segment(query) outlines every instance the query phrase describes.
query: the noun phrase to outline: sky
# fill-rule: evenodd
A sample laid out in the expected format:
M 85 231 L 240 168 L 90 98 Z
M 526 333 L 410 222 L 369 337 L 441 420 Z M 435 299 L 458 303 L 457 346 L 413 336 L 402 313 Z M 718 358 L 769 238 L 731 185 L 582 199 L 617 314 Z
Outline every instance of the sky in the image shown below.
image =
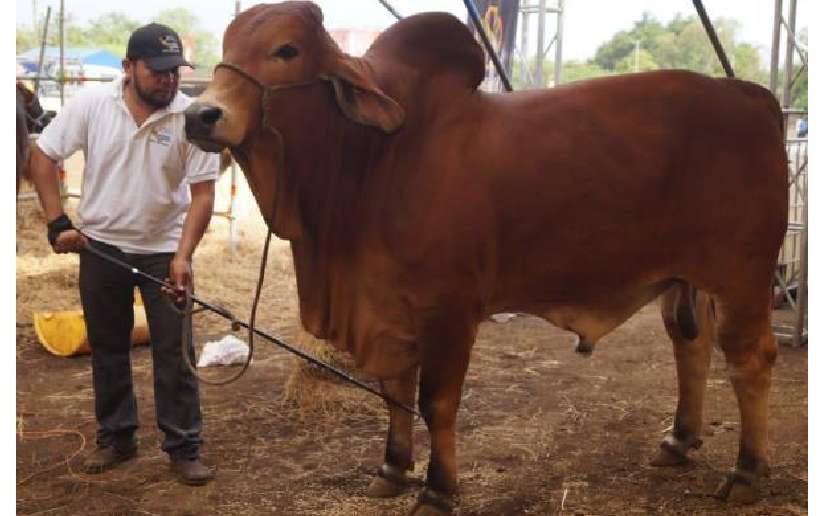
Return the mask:
M 690 15 L 695 14 L 691 0 L 565 0 L 563 51 L 565 60 L 572 59 L 583 60 L 593 56 L 597 47 L 618 31 L 628 29 L 646 10 L 662 21 L 669 21 L 678 13 Z M 172 7 L 186 7 L 198 16 L 203 26 L 215 34 L 219 41 L 235 10 L 235 0 L 145 0 L 125 2 L 118 0 L 104 2 L 99 0 L 64 0 L 67 13 L 80 25 L 106 12 L 118 11 L 143 22 L 162 10 Z M 742 24 L 740 39 L 758 46 L 765 61 L 769 58 L 773 23 L 774 0 L 704 0 L 704 5 L 711 18 L 724 17 L 736 19 Z M 377 0 L 315 0 L 324 13 L 327 28 L 359 28 L 384 29 L 396 20 Z M 450 12 L 466 20 L 465 6 L 461 0 L 388 0 L 391 5 L 404 16 L 418 12 L 438 10 Z M 59 0 L 16 0 L 16 25 L 31 25 L 33 3 L 42 13 L 50 4 L 55 14 L 59 6 Z M 797 23 L 800 28 L 807 25 L 809 6 L 814 0 L 797 0 Z M 241 2 L 242 9 L 258 2 Z M 554 24 L 556 19 L 550 15 L 547 22 Z M 557 0 L 547 0 L 547 5 L 554 5 Z M 550 38 L 554 31 L 549 31 Z

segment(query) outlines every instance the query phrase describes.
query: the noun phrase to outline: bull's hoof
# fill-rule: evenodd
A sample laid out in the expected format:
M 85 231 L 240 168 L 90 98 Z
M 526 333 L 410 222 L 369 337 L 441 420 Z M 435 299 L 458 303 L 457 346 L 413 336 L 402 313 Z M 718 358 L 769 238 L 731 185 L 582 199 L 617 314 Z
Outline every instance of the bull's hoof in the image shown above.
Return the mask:
M 366 496 L 372 498 L 390 498 L 395 497 L 403 493 L 407 489 L 408 485 L 405 483 L 398 483 L 392 480 L 387 479 L 377 475 L 372 481 L 367 489 Z
M 436 492 L 430 489 L 424 489 L 419 496 L 418 500 L 409 513 L 409 516 L 448 516 L 454 514 L 454 510 L 457 505 L 457 501 L 454 496 L 449 495 Z
M 575 351 L 580 354 L 586 356 L 590 356 L 593 352 L 595 347 L 594 343 L 591 342 L 584 339 L 580 336 L 577 336 L 577 341 Z
M 650 465 L 656 467 L 670 467 L 688 464 L 690 460 L 686 454 L 677 453 L 670 449 L 662 447 L 656 456 L 650 461 Z
M 690 460 L 687 454 L 689 450 L 701 448 L 702 440 L 696 439 L 690 442 L 680 441 L 671 435 L 661 443 L 659 452 L 655 458 L 650 461 L 650 465 L 657 467 L 670 467 L 688 464 Z
M 721 500 L 736 505 L 743 505 L 752 504 L 758 501 L 760 497 L 760 485 L 763 478 L 768 476 L 769 472 L 767 466 L 763 465 L 754 472 L 740 470 L 736 470 L 729 474 L 720 484 L 716 491 L 715 496 Z
M 366 495 L 372 498 L 391 498 L 400 495 L 406 490 L 409 485 L 409 481 L 404 472 L 398 468 L 385 464 L 378 470 L 376 476 L 368 487 Z

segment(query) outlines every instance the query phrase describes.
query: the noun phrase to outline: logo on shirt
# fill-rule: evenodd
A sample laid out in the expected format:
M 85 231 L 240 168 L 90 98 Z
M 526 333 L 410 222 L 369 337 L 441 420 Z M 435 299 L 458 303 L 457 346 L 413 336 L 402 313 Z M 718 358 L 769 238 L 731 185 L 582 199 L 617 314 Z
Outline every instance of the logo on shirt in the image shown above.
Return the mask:
M 150 134 L 149 141 L 152 143 L 156 143 L 168 147 L 171 143 L 172 137 L 170 133 L 156 130 L 152 130 Z

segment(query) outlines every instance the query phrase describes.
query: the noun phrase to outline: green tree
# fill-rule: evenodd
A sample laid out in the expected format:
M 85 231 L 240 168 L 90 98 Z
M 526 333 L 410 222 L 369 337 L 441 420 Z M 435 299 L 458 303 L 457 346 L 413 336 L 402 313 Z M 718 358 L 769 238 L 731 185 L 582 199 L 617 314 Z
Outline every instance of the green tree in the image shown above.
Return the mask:
M 594 63 L 607 70 L 615 70 L 619 62 L 635 51 L 638 41 L 640 48 L 655 55 L 660 38 L 669 31 L 648 12 L 644 12 L 641 20 L 634 23 L 634 27 L 629 31 L 621 31 L 615 35 L 610 40 L 599 47 L 593 59 Z
M 217 53 L 218 41 L 212 33 L 202 28 L 196 15 L 184 8 L 173 8 L 161 12 L 152 20 L 170 26 L 180 35 L 185 45 L 190 41 L 193 49 L 191 60 L 196 66 L 195 75 L 209 77 L 215 64 L 220 60 Z
M 104 48 L 121 57 L 125 57 L 129 34 L 143 24 L 139 21 L 132 19 L 121 13 L 115 12 L 108 12 L 90 21 L 88 27 L 83 32 L 86 38 L 87 45 Z
M 595 63 L 575 61 L 568 61 L 563 63 L 562 72 L 562 82 L 567 83 L 594 78 L 601 77 L 614 74 L 610 71 L 606 70 Z
M 635 51 L 637 41 L 639 45 L 639 70 L 680 68 L 692 70 L 710 75 L 721 76 L 724 72 L 720 62 L 698 17 L 678 15 L 664 25 L 647 12 L 634 25 L 631 30 L 619 32 L 598 48 L 592 62 L 611 72 L 624 73 L 635 69 Z M 767 73 L 761 64 L 758 49 L 751 44 L 736 41 L 741 25 L 733 19 L 719 18 L 714 21 L 714 26 L 737 76 L 764 84 L 767 80 Z
M 615 71 L 619 73 L 628 73 L 648 71 L 658 69 L 659 66 L 652 54 L 652 53 L 644 49 L 640 49 L 638 53 L 638 61 L 635 50 L 620 60 L 616 64 Z
M 88 22 L 87 26 L 82 27 L 72 21 L 71 16 L 67 16 L 64 23 L 65 35 L 65 43 L 67 47 L 97 47 L 106 49 L 118 56 L 125 56 L 129 34 L 144 23 L 117 12 L 108 12 Z M 186 44 L 191 41 L 193 49 L 192 62 L 197 65 L 196 74 L 210 77 L 213 66 L 218 62 L 218 41 L 212 34 L 201 27 L 198 18 L 186 8 L 175 8 L 162 11 L 153 17 L 153 21 L 168 25 L 177 31 Z M 16 50 L 18 54 L 40 45 L 41 32 L 32 28 L 18 27 L 16 37 Z M 47 46 L 59 46 L 58 17 L 52 12 L 47 40 Z M 42 20 L 37 24 L 42 26 Z
M 129 18 L 122 14 L 113 12 L 104 14 L 97 18 L 90 21 L 88 27 L 81 27 L 75 22 L 71 14 L 67 14 L 64 23 L 65 47 L 99 47 L 107 49 L 119 56 L 124 56 L 129 33 L 141 24 L 137 21 Z M 42 26 L 45 19 L 45 13 L 35 29 L 17 26 L 16 37 L 16 50 L 18 54 L 33 48 L 39 47 L 42 34 Z M 52 12 L 46 42 L 46 46 L 59 46 L 59 21 L 56 15 Z
M 20 54 L 39 45 L 39 38 L 34 30 L 28 29 L 22 29 L 18 27 L 16 34 L 16 54 Z

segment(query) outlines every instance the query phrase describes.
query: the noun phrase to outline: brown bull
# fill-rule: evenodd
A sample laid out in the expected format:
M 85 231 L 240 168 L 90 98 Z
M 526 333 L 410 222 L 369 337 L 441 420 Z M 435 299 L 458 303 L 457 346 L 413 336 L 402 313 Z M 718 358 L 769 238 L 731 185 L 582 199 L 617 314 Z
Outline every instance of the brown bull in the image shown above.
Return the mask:
M 208 88 L 187 113 L 187 135 L 208 151 L 229 147 L 245 173 L 265 220 L 276 235 L 291 241 L 303 323 L 310 332 L 352 353 L 360 367 L 382 379 L 384 392 L 405 404 L 415 403 L 415 380 L 419 378 L 419 405 L 431 435 L 431 455 L 425 488 L 414 511 L 417 515 L 448 512 L 457 489 L 455 425 L 463 381 L 479 323 L 495 312 L 518 311 L 537 315 L 593 343 L 664 292 L 663 316 L 674 343 L 680 394 L 672 435 L 666 438 L 655 464 L 678 464 L 699 442 L 704 391 L 712 340 L 716 339 L 726 355 L 743 422 L 735 472 L 721 485 L 722 497 L 753 499 L 759 478 L 767 471 L 767 398 L 776 348 L 770 325 L 770 283 L 786 225 L 787 172 L 778 105 L 768 91 L 749 83 L 675 71 L 619 76 L 545 90 L 496 95 L 476 90 L 484 70 L 482 51 L 463 24 L 450 15 L 431 13 L 407 18 L 382 33 L 362 59 L 344 55 L 323 28 L 321 11 L 308 1 L 255 6 L 236 17 L 224 35 L 223 61 Z M 410 415 L 392 406 L 384 463 L 369 492 L 377 497 L 398 494 L 412 462 L 412 421 Z

